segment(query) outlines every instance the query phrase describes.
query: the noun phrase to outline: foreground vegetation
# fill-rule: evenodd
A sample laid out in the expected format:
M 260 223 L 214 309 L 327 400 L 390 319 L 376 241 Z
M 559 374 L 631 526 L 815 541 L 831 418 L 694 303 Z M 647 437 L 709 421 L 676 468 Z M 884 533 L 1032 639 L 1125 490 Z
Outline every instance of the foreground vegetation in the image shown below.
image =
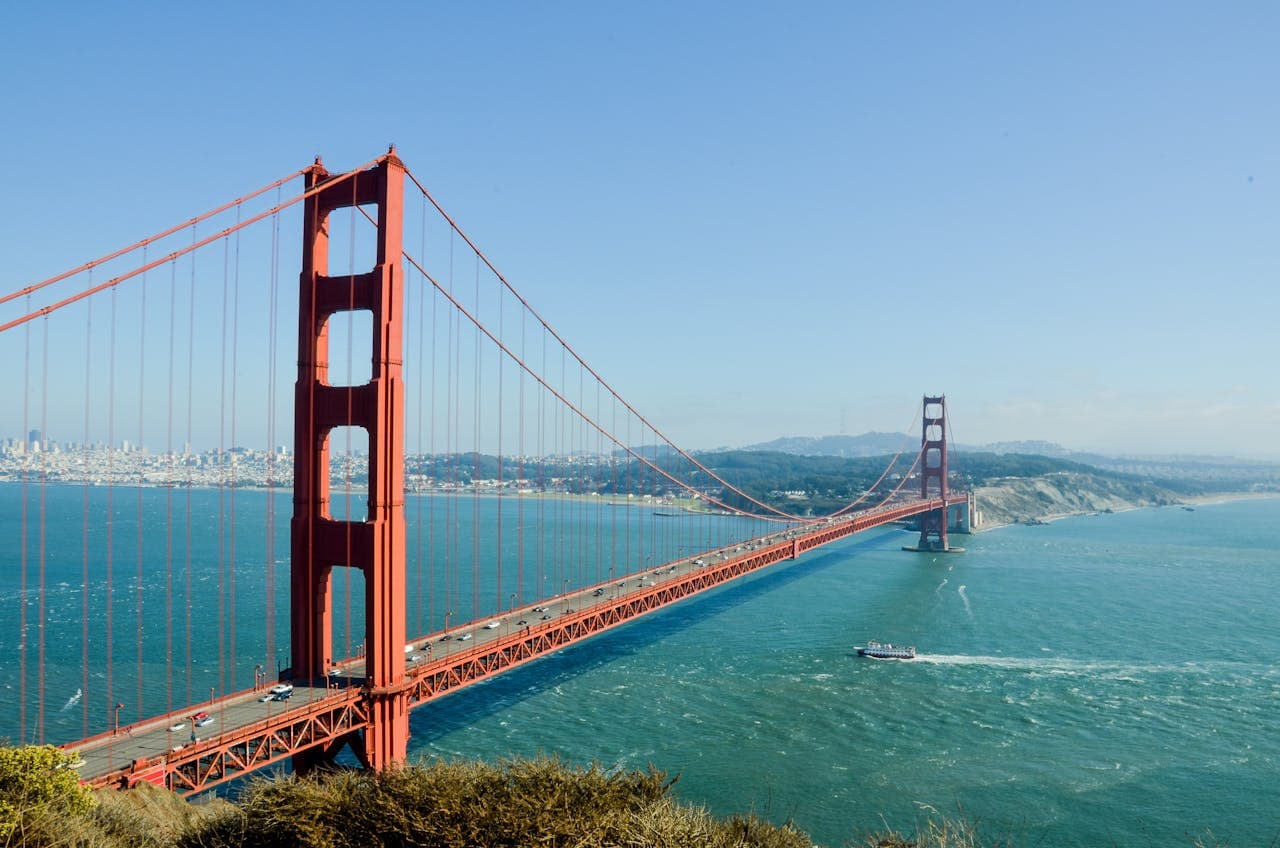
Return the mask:
M 192 804 L 167 791 L 144 783 L 126 792 L 88 790 L 79 784 L 71 757 L 50 746 L 0 749 L 0 848 L 379 848 L 516 848 L 521 845 L 548 848 L 810 848 L 811 840 L 788 823 L 778 827 L 752 814 L 716 819 L 703 809 L 678 803 L 669 792 L 675 780 L 658 770 L 612 771 L 598 767 L 574 768 L 550 758 L 504 761 L 495 765 L 467 762 L 412 766 L 379 774 L 343 770 L 302 779 L 291 776 L 252 779 L 236 804 L 215 800 Z M 848 848 L 1010 848 L 1020 843 L 1009 837 L 988 838 L 970 823 L 941 817 L 932 809 L 913 834 L 864 831 L 843 844 Z M 1195 848 L 1216 846 L 1211 837 L 1191 841 Z
M 90 792 L 79 785 L 67 755 L 46 747 L 2 750 L 0 758 L 0 845 L 42 848 L 58 846 L 163 848 L 371 848 L 375 846 L 492 846 L 629 846 L 733 848 L 800 848 L 811 844 L 806 836 L 790 826 L 774 826 L 752 815 L 716 819 L 700 808 L 679 804 L 669 793 L 673 781 L 660 771 L 607 771 L 596 766 L 576 770 L 552 759 L 506 761 L 498 764 L 457 763 L 405 768 L 378 774 L 346 770 L 304 779 L 290 777 L 252 779 L 236 804 L 221 802 L 190 804 L 168 792 L 143 784 L 128 792 Z

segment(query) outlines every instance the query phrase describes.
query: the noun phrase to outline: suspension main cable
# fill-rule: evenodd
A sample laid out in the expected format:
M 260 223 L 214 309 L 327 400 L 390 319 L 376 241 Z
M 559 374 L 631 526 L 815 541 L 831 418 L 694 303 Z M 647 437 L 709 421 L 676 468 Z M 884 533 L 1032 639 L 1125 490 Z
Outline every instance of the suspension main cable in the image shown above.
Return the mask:
M 352 171 L 335 176 L 288 200 L 225 229 L 157 259 L 58 301 L 40 308 L 0 325 L 0 333 L 21 325 L 124 282 L 202 247 L 215 242 L 281 211 L 323 191 L 342 181 L 352 178 L 361 171 L 378 164 L 386 158 L 386 154 Z M 10 300 L 13 296 L 5 296 L 4 301 Z M 297 173 L 308 172 L 309 168 Z
M 484 326 L 450 293 L 443 288 L 407 251 L 403 256 L 452 303 L 456 310 L 464 316 L 508 356 L 552 394 L 566 407 L 584 419 L 618 446 L 647 467 L 684 489 L 692 490 L 691 486 L 660 467 L 630 446 L 625 445 L 577 406 L 526 363 L 516 357 L 513 351 Z M 709 470 L 694 461 L 699 468 L 703 468 L 711 477 L 742 496 L 747 500 L 775 513 L 777 517 L 754 515 L 750 517 L 775 521 L 805 521 L 798 517 L 758 501 L 729 484 Z M 752 515 L 717 499 L 707 498 L 711 502 L 731 512 L 744 515 Z M 644 418 L 619 397 L 620 402 L 643 422 Z M 670 445 L 669 441 L 651 426 L 646 424 L 650 431 Z M 544 329 L 554 336 L 554 332 L 544 324 Z M 671 445 L 679 453 L 687 458 L 687 454 Z M 571 354 L 571 350 L 562 344 L 562 349 Z M 594 375 L 589 366 L 584 365 L 588 372 Z M 608 390 L 608 385 L 601 380 L 601 384 Z
M 513 286 L 448 214 L 410 170 L 406 166 L 405 174 L 432 204 L 440 214 L 501 282 L 564 348 L 571 355 L 599 382 L 659 438 L 677 453 L 720 484 L 752 503 L 791 521 L 806 521 L 800 517 L 783 511 L 757 500 L 726 481 L 677 445 L 636 410 L 557 333 Z M 684 488 L 689 486 L 672 479 Z M 741 511 L 725 506 L 733 512 Z
M 880 476 L 863 494 L 853 501 L 835 512 L 831 513 L 830 517 L 837 517 L 850 511 L 864 500 L 868 498 L 871 494 L 887 476 L 896 464 L 897 461 L 906 450 L 907 442 L 911 437 L 910 430 L 914 429 L 914 422 L 920 420 L 921 408 L 923 404 L 923 399 L 916 407 L 913 413 L 913 423 L 909 425 L 903 437 L 903 443 Z
M 137 250 L 180 231 L 189 226 L 194 226 L 235 206 L 243 203 L 284 184 L 306 173 L 310 168 L 303 168 L 245 195 L 163 231 L 74 268 L 1 297 L 0 304 L 36 291 L 83 272 L 90 270 L 99 265 Z

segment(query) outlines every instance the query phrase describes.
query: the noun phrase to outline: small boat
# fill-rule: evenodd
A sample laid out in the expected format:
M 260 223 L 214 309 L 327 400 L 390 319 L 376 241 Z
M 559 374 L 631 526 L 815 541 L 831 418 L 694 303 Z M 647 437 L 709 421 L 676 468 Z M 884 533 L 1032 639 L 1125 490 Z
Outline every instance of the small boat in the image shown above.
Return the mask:
M 912 646 L 896 646 L 890 643 L 882 644 L 875 641 L 870 641 L 864 646 L 856 646 L 857 655 L 881 659 L 915 659 L 917 650 Z

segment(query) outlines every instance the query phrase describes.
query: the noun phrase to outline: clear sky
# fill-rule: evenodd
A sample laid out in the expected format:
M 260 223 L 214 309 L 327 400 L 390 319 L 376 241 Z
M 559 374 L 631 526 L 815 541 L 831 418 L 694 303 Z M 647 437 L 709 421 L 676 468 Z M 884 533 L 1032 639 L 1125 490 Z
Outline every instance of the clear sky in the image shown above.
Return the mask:
M 358 166 L 394 144 L 405 161 L 531 303 L 635 406 L 686 448 L 735 446 L 783 436 L 907 430 L 921 393 L 947 393 L 955 437 L 964 443 L 1043 438 L 1072 448 L 1149 454 L 1208 453 L 1280 458 L 1280 4 L 1272 2 L 884 3 L 858 2 L 131 3 L 6 3 L 0 14 L 0 153 L 6 202 L 0 216 L 0 290 L 11 291 L 193 215 L 309 163 L 318 152 L 333 169 Z

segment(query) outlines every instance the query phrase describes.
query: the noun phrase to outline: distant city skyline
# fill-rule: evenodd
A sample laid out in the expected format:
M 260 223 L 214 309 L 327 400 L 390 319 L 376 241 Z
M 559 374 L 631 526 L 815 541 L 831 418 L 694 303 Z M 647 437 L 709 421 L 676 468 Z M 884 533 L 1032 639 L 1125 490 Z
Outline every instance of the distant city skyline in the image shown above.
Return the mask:
M 968 444 L 1035 439 L 1112 455 L 1213 455 L 1280 460 L 1274 317 L 1280 312 L 1280 105 L 1278 101 L 1280 6 L 1266 2 L 959 6 L 879 6 L 828 1 L 789 7 L 749 0 L 731 8 L 679 4 L 474 7 L 391 3 L 371 26 L 388 25 L 389 48 L 316 78 L 313 63 L 295 55 L 296 9 L 232 7 L 212 19 L 196 7 L 88 6 L 59 11 L 29 4 L 6 12 L 4 115 L 17 130 L 0 138 L 11 204 L 0 228 L 0 296 L 102 255 L 323 157 L 331 169 L 353 168 L 396 144 L 399 154 L 519 290 L 617 391 L 683 449 L 735 447 L 786 437 L 908 430 L 920 395 L 946 392 L 955 440 Z M 290 439 L 296 322 L 289 313 L 300 235 L 284 221 L 273 279 L 252 251 L 270 252 L 269 236 L 234 245 L 246 264 L 163 268 L 119 290 L 119 299 L 0 338 L 0 433 L 45 429 L 63 442 L 111 436 L 151 444 L 281 443 Z M 350 52 L 347 4 L 311 3 L 308 56 Z M 76 347 L 86 335 L 101 343 L 115 310 L 156 324 L 155 336 L 115 339 L 114 362 Z M 186 377 L 187 307 L 205 326 L 195 347 L 210 356 Z M 143 393 L 122 377 L 111 409 L 104 400 L 113 378 L 151 359 Z M 213 284 L 202 300 L 181 301 L 187 276 Z M 23 308 L 22 298 L 0 307 L 0 323 Z M 458 285 L 472 277 L 471 261 L 457 262 Z M 169 344 L 178 367 L 165 373 Z
M 1051 456 L 1062 450 L 1068 453 L 1097 454 L 1118 458 L 1126 457 L 1155 459 L 1172 457 L 1255 460 L 1259 458 L 1216 454 L 1139 454 L 1085 450 L 1047 440 L 1031 439 L 1018 439 L 977 444 L 959 441 L 951 447 L 959 451 L 992 449 L 1002 451 L 1015 449 L 1019 452 L 1035 453 L 1042 447 Z M 272 448 L 250 444 L 199 447 L 186 444 L 169 449 L 136 444 L 127 439 L 121 439 L 111 447 L 114 451 L 122 453 L 141 453 L 159 457 L 170 456 L 202 456 L 248 452 L 287 458 L 291 464 L 295 452 L 290 444 L 280 444 Z M 890 433 L 870 431 L 857 434 L 827 434 L 819 436 L 780 437 L 766 442 L 710 448 L 693 449 L 696 454 L 722 450 L 759 449 L 773 442 L 795 438 L 821 440 L 875 436 L 906 437 L 910 448 L 915 445 L 916 434 Z M 72 440 L 61 441 L 43 437 L 37 452 L 70 453 L 85 451 L 86 444 Z M 22 453 L 24 442 L 21 437 L 0 437 L 0 456 Z M 93 451 L 105 451 L 109 446 L 103 441 L 93 440 L 86 448 Z M 588 448 L 563 455 L 613 455 L 618 450 L 597 454 Z M 355 457 L 366 457 L 368 452 L 366 447 L 353 447 L 349 455 Z M 337 457 L 348 455 L 340 443 L 331 448 L 331 456 Z M 432 455 L 411 451 L 407 456 L 414 457 Z M 458 453 L 469 454 L 475 452 L 466 448 Z M 29 437 L 24 444 L 30 445 L 33 440 Z M 449 455 L 444 450 L 434 455 Z M 510 458 L 517 454 L 505 453 Z M 895 451 L 887 449 L 886 455 Z

